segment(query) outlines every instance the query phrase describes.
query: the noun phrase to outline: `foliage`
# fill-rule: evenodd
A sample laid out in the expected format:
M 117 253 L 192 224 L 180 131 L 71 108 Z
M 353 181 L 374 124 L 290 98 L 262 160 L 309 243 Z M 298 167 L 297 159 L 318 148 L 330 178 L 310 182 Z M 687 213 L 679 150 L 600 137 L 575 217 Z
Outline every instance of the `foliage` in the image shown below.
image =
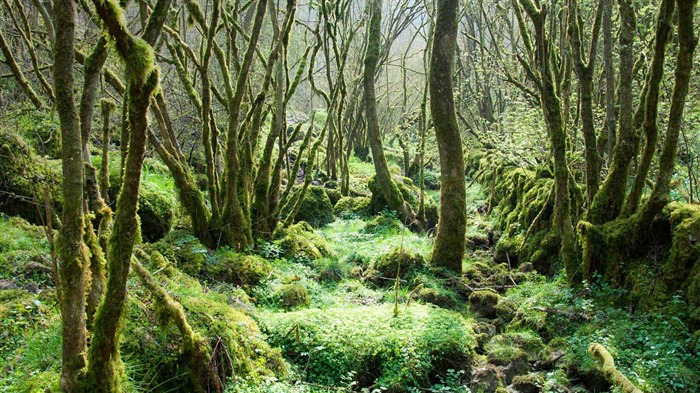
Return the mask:
M 407 386 L 430 387 L 430 375 L 444 375 L 450 369 L 460 369 L 469 365 L 473 352 L 472 332 L 467 322 L 455 313 L 427 306 L 413 305 L 396 318 L 391 318 L 391 306 L 379 306 L 320 310 L 314 309 L 282 314 L 270 314 L 265 317 L 264 329 L 270 334 L 273 343 L 282 347 L 289 360 L 304 372 L 309 381 L 327 386 L 342 386 L 346 375 L 350 374 L 360 387 L 373 385 L 396 392 L 406 391 Z

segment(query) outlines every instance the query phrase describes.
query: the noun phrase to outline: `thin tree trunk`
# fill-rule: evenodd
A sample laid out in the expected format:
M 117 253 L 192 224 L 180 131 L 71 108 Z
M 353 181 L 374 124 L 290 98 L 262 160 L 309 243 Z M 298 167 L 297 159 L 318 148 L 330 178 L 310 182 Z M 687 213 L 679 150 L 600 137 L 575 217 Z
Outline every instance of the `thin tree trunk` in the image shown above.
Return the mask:
M 466 196 L 465 169 L 461 139 L 456 116 L 453 93 L 453 70 L 458 24 L 459 4 L 458 0 L 438 0 L 435 30 L 430 69 L 430 99 L 431 114 L 434 124 L 440 159 L 441 175 L 440 200 L 440 212 L 437 233 L 431 256 L 431 263 L 435 266 L 441 266 L 461 274 L 465 247 L 466 217 Z

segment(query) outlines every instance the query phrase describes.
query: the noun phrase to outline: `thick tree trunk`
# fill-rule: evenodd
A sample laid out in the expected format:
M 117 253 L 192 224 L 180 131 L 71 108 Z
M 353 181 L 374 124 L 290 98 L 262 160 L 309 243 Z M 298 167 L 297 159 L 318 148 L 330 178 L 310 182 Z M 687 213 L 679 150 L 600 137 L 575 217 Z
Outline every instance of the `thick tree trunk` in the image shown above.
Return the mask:
M 410 224 L 414 221 L 415 216 L 409 204 L 405 201 L 398 187 L 391 176 L 384 153 L 377 111 L 375 87 L 375 76 L 380 54 L 381 36 L 382 0 L 371 0 L 371 14 L 366 53 L 364 61 L 364 73 L 363 77 L 365 110 L 367 125 L 367 133 L 376 173 L 376 181 L 390 209 L 396 211 L 405 224 Z
M 440 212 L 437 233 L 431 256 L 431 263 L 435 266 L 441 266 L 461 274 L 465 245 L 466 219 L 466 192 L 464 159 L 454 103 L 453 90 L 453 67 L 457 34 L 459 1 L 455 0 L 438 0 L 430 70 L 430 99 L 431 114 L 434 124 L 440 159 L 441 175 L 440 200 Z

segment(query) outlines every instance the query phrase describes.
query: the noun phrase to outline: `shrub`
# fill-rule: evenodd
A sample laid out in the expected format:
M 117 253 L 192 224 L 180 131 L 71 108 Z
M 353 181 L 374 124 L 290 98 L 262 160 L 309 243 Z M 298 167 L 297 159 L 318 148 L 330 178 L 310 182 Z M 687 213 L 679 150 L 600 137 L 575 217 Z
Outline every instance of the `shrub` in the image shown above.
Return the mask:
M 390 305 L 349 308 L 313 309 L 266 316 L 264 328 L 270 335 L 272 344 L 281 347 L 291 362 L 306 370 L 308 381 L 326 386 L 348 385 L 348 376 L 357 382 L 358 388 L 371 386 L 392 392 L 406 392 L 409 387 L 429 387 L 438 375 L 445 375 L 448 369 L 459 370 L 469 368 L 473 354 L 474 342 L 469 324 L 459 314 L 437 308 L 415 304 L 393 319 Z
M 308 306 L 310 302 L 308 290 L 302 285 L 298 283 L 290 283 L 282 286 L 276 291 L 275 296 L 281 305 L 286 309 L 292 309 L 304 306 Z

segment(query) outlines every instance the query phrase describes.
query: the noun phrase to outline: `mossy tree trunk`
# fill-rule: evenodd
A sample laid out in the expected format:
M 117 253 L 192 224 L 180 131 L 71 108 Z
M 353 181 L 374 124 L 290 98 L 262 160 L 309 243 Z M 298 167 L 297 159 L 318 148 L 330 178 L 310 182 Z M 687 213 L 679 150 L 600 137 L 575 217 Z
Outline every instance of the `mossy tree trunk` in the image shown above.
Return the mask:
M 88 366 L 82 388 L 88 391 L 120 392 L 123 373 L 119 352 L 120 328 L 126 296 L 127 279 L 134 245 L 140 235 L 138 220 L 136 214 L 138 203 L 141 175 L 146 149 L 146 139 L 148 124 L 147 114 L 153 92 L 158 88 L 159 73 L 155 63 L 155 55 L 149 43 L 132 35 L 120 16 L 122 9 L 115 1 L 96 1 L 94 3 L 96 11 L 126 66 L 127 92 L 126 96 L 130 136 L 128 152 L 124 168 L 124 175 L 120 192 L 117 200 L 114 227 L 108 244 L 108 277 L 104 299 L 96 312 L 92 334 L 92 340 L 88 354 Z M 170 0 L 162 0 L 156 5 L 155 10 L 167 11 Z M 154 12 L 149 19 L 149 25 L 162 23 L 158 14 Z
M 404 223 L 409 224 L 414 221 L 415 215 L 410 206 L 404 199 L 398 187 L 393 180 L 384 154 L 377 109 L 375 86 L 375 76 L 380 56 L 381 36 L 382 0 L 370 0 L 370 18 L 365 57 L 363 79 L 365 111 L 367 127 L 367 135 L 371 150 L 376 173 L 376 181 L 390 209 L 397 212 Z
M 602 2 L 598 5 L 590 36 L 591 38 L 587 54 L 584 58 L 584 45 L 582 41 L 582 26 L 577 0 L 569 0 L 568 5 L 569 9 L 568 16 L 568 34 L 572 51 L 573 67 L 579 81 L 580 113 L 584 143 L 584 154 L 586 166 L 585 178 L 587 203 L 589 206 L 598 189 L 602 158 L 599 153 L 595 129 L 593 109 L 593 80 L 598 39 L 601 23 L 601 17 L 603 9 Z
M 642 127 L 645 137 L 645 145 L 634 182 L 624 208 L 624 215 L 628 216 L 636 212 L 657 147 L 658 133 L 658 108 L 661 82 L 663 78 L 666 48 L 671 30 L 671 20 L 675 6 L 675 0 L 663 0 L 660 6 L 656 27 L 655 43 L 653 56 L 645 85 L 643 90 L 644 94 L 640 99 L 640 105 L 643 109 L 644 118 Z
M 633 47 L 634 36 L 636 29 L 636 18 L 632 2 L 627 0 L 618 0 L 621 20 L 619 44 L 620 58 L 620 83 L 618 91 L 619 104 L 619 125 L 610 170 L 598 192 L 594 197 L 587 215 L 587 220 L 594 224 L 601 224 L 613 220 L 620 214 L 626 196 L 628 173 L 631 162 L 637 154 L 639 138 L 633 123 L 633 104 L 632 89 L 634 60 Z
M 531 0 L 520 0 L 518 5 L 514 0 L 514 7 L 519 27 L 526 51 L 531 60 L 528 61 L 520 57 L 521 64 L 525 67 L 528 75 L 538 88 L 542 107 L 550 141 L 554 165 L 554 196 L 553 229 L 558 235 L 561 242 L 560 253 L 569 282 L 573 283 L 579 268 L 575 240 L 575 235 L 571 215 L 571 206 L 569 184 L 570 175 L 566 158 L 566 147 L 567 141 L 562 112 L 562 101 L 558 92 L 561 78 L 555 78 L 554 63 L 556 57 L 550 37 L 546 27 L 551 24 L 546 23 L 547 10 L 544 5 L 540 8 Z M 525 22 L 520 6 L 524 10 L 533 23 L 534 29 L 534 46 L 531 40 L 529 29 Z
M 83 209 L 83 166 L 81 154 L 81 139 L 80 124 L 73 91 L 75 79 L 73 75 L 75 16 L 74 2 L 70 0 L 56 0 L 53 7 L 54 21 L 57 31 L 54 49 L 54 89 L 59 99 L 56 104 L 60 120 L 62 141 L 63 191 L 63 209 L 62 226 L 58 242 L 60 262 L 59 273 L 62 296 L 61 308 L 62 324 L 62 360 L 61 387 L 65 393 L 79 392 L 79 380 L 86 365 L 85 355 L 87 350 L 85 301 L 85 276 L 89 263 L 85 245 L 83 241 L 84 222 Z
M 695 0 L 676 0 L 678 11 L 678 31 L 679 51 L 677 57 L 674 86 L 669 113 L 669 118 L 664 143 L 659 161 L 659 168 L 656 181 L 650 197 L 641 212 L 641 224 L 638 229 L 643 232 L 650 227 L 655 216 L 660 213 L 669 201 L 671 178 L 674 172 L 680 132 L 682 124 L 684 108 L 693 67 L 693 58 L 697 43 L 697 39 L 694 34 L 694 16 Z
M 439 150 L 441 174 L 440 201 L 440 212 L 437 233 L 431 256 L 431 263 L 435 266 L 440 266 L 461 274 L 465 246 L 466 218 L 466 193 L 465 170 L 461 139 L 457 122 L 453 93 L 453 66 L 456 47 L 459 7 L 459 0 L 437 0 L 437 11 L 429 77 L 430 81 L 430 106 Z

